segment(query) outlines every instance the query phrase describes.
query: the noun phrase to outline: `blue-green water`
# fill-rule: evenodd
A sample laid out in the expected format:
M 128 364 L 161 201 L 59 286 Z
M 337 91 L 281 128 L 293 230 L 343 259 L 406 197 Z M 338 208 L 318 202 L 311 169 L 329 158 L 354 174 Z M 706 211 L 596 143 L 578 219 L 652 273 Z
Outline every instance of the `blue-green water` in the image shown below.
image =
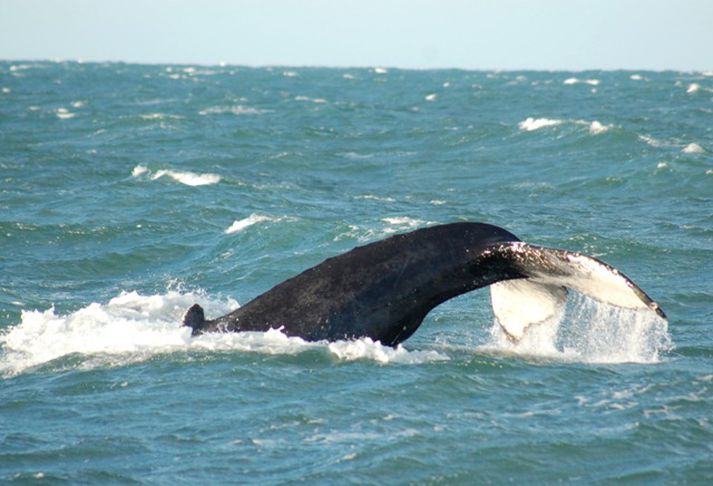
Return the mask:
M 713 289 L 713 78 L 710 73 L 648 72 L 495 72 L 173 66 L 0 62 L 0 478 L 1 482 L 96 483 L 447 483 L 553 481 L 659 483 L 713 481 Z M 668 312 L 669 324 L 646 322 L 575 299 L 573 314 L 551 341 L 524 349 L 508 348 L 495 338 L 487 289 L 463 296 L 434 309 L 417 333 L 396 351 L 371 342 L 307 343 L 278 333 L 191 337 L 179 327 L 182 313 L 199 301 L 213 318 L 330 256 L 397 232 L 461 219 L 501 225 L 528 242 L 586 252 L 615 265 L 642 286 Z M 646 339 L 648 326 L 657 326 L 658 339 Z

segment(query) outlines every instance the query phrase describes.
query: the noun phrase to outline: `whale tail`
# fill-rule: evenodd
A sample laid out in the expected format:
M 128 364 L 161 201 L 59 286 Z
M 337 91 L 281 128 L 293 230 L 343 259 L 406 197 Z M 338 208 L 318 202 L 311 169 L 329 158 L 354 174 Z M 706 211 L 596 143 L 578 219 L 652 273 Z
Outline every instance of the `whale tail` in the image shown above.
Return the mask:
M 618 307 L 636 310 L 651 310 L 661 318 L 666 319 L 664 312 L 640 287 L 617 269 L 593 257 L 564 250 L 535 246 L 520 241 L 498 246 L 496 251 L 511 265 L 527 278 L 501 281 L 490 286 L 492 307 L 495 316 L 502 329 L 510 340 L 516 342 L 523 338 L 529 327 L 553 319 L 560 319 L 564 313 L 568 290 L 574 290 L 595 300 Z
M 196 335 L 200 333 L 205 323 L 205 317 L 203 308 L 199 304 L 195 304 L 190 307 L 184 316 L 183 321 L 183 326 L 191 327 L 192 331 L 192 335 Z

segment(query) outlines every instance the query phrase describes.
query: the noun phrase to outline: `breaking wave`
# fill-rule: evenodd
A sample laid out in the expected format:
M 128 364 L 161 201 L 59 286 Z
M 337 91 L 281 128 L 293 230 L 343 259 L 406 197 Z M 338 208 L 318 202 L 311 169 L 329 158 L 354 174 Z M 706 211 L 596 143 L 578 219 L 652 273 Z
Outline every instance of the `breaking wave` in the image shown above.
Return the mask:
M 182 184 L 190 186 L 196 186 L 211 185 L 219 183 L 222 179 L 220 175 L 209 173 L 200 174 L 187 171 L 177 171 L 169 169 L 162 169 L 153 173 L 147 168 L 138 164 L 132 171 L 132 177 L 139 177 L 145 174 L 149 176 L 151 180 L 156 180 L 163 177 L 167 177 Z

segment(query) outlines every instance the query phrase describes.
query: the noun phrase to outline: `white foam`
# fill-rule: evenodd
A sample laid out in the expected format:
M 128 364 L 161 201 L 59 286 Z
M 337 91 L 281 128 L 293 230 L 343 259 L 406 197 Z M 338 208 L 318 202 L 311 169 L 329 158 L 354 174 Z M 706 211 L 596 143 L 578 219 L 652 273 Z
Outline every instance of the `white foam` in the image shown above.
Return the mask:
M 638 81 L 644 80 L 643 76 L 639 74 L 633 74 L 629 77 L 631 80 Z
M 345 73 L 342 75 L 343 79 L 351 80 L 355 79 L 354 75 L 353 75 L 349 73 Z
M 701 89 L 700 84 L 696 83 L 691 83 L 688 87 L 686 92 L 689 93 L 689 94 L 698 92 Z
M 434 351 L 409 351 L 401 346 L 393 349 L 367 339 L 329 343 L 325 342 L 307 342 L 300 338 L 287 336 L 279 330 L 272 329 L 266 332 L 215 333 L 192 337 L 190 328 L 180 326 L 186 310 L 195 303 L 199 303 L 210 317 L 222 315 L 238 307 L 237 301 L 229 298 L 213 299 L 202 293 L 168 291 L 167 293 L 147 296 L 134 292 L 123 292 L 105 304 L 94 303 L 64 315 L 58 315 L 53 308 L 43 311 L 23 311 L 20 322 L 0 334 L 0 377 L 12 376 L 64 357 L 73 356 L 71 362 L 58 364 L 62 367 L 90 368 L 125 365 L 146 360 L 158 354 L 195 350 L 204 351 L 241 351 L 268 354 L 297 354 L 307 350 L 320 349 L 340 360 L 350 361 L 360 359 L 386 363 L 417 363 L 446 360 L 448 357 Z
M 560 119 L 538 118 L 529 117 L 518 124 L 518 126 L 521 130 L 528 131 L 533 131 L 548 127 L 557 126 L 567 123 L 567 124 L 584 125 L 588 126 L 590 135 L 597 135 L 605 132 L 612 128 L 612 125 L 606 125 L 596 120 L 592 121 L 582 120 L 564 120 Z
M 297 101 L 306 101 L 314 103 L 321 104 L 327 103 L 326 99 L 320 98 L 311 98 L 306 96 L 302 96 L 300 95 L 301 96 L 296 96 L 294 99 Z
M 217 106 L 209 107 L 203 110 L 199 111 L 199 115 L 205 116 L 208 115 L 224 114 L 243 115 L 261 115 L 270 111 L 241 105 L 223 105 L 221 106 Z
M 437 99 L 438 95 L 434 93 L 426 95 L 424 99 L 427 101 L 434 101 Z
M 240 220 L 235 220 L 230 227 L 226 228 L 224 231 L 225 234 L 231 234 L 239 232 L 251 226 L 262 222 L 273 221 L 278 221 L 282 218 L 276 218 L 264 215 L 261 215 L 253 213 L 250 216 Z
M 367 194 L 363 195 L 355 196 L 354 199 L 359 200 L 371 200 L 383 202 L 395 202 L 395 199 L 391 197 L 374 195 L 372 194 Z
M 563 84 L 569 85 L 578 84 L 586 84 L 594 86 L 596 86 L 600 84 L 600 80 L 596 79 L 581 79 L 574 77 L 572 77 L 565 80 L 564 80 Z
M 529 117 L 525 120 L 520 122 L 518 126 L 521 130 L 532 131 L 547 127 L 556 126 L 562 124 L 563 120 L 556 119 L 540 118 L 535 118 Z
M 283 71 L 283 76 L 288 77 L 298 77 L 299 75 L 297 72 L 293 71 L 285 71 L 284 73 Z
M 415 219 L 408 217 L 388 217 L 386 218 L 382 218 L 382 221 L 390 225 L 404 227 L 415 228 L 429 223 L 423 220 Z
M 70 112 L 65 108 L 60 107 L 62 108 L 58 108 L 55 112 L 57 117 L 61 119 L 70 119 L 76 116 L 75 114 Z
M 123 292 L 106 304 L 94 303 L 66 315 L 56 315 L 54 308 L 44 311 L 23 311 L 20 323 L 0 334 L 0 375 L 11 375 L 64 356 L 76 354 L 89 356 L 104 362 L 116 362 L 118 360 L 101 355 L 125 355 L 117 362 L 141 360 L 151 355 L 187 347 L 190 343 L 190 329 L 179 326 L 183 315 L 188 307 L 198 302 L 211 312 L 227 312 L 238 305 L 234 300 L 208 300 L 204 295 L 170 291 L 163 295 L 143 296 L 135 292 Z
M 6 87 L 3 87 L 1 91 L 2 91 L 3 94 L 9 94 L 11 93 L 11 89 Z
M 10 67 L 10 71 L 13 72 L 17 72 L 19 71 L 31 69 L 35 67 L 35 65 L 27 64 L 19 64 L 17 65 L 11 65 Z
M 145 166 L 138 165 L 134 167 L 132 171 L 132 175 L 133 177 L 137 177 L 143 174 L 148 172 L 148 170 Z
M 665 145 L 663 142 L 650 136 L 646 135 L 639 135 L 638 138 L 653 147 L 661 147 Z
M 371 241 L 389 236 L 401 231 L 411 230 L 420 227 L 436 224 L 431 221 L 427 221 L 405 217 L 389 217 L 381 219 L 388 226 L 379 228 L 369 227 L 363 227 L 352 224 L 348 225 L 348 230 L 334 237 L 334 241 L 340 241 L 346 238 L 355 239 L 361 242 Z M 361 198 L 372 199 L 368 197 L 358 197 Z
M 372 70 L 377 74 L 387 74 L 388 72 L 389 71 L 385 68 L 380 67 L 376 67 Z
M 570 292 L 567 309 L 562 319 L 552 319 L 545 322 L 533 325 L 528 329 L 523 339 L 516 343 L 511 342 L 505 335 L 496 321 L 492 326 L 490 342 L 480 347 L 482 351 L 540 357 L 590 363 L 655 363 L 660 361 L 661 354 L 671 349 L 671 343 L 666 320 L 647 310 L 625 309 L 597 302 L 574 292 Z
M 611 126 L 605 125 L 601 123 L 595 120 L 596 121 L 592 121 L 589 125 L 589 133 L 595 135 L 603 133 L 609 130 Z
M 700 145 L 696 143 L 691 143 L 687 145 L 682 149 L 682 152 L 687 153 L 693 153 L 700 154 L 705 153 L 705 149 Z
M 162 113 L 146 113 L 148 114 L 143 114 L 139 115 L 140 118 L 146 120 L 155 120 L 174 119 L 178 119 L 182 117 L 180 117 L 175 115 L 171 115 Z
M 381 363 L 392 363 L 415 364 L 426 362 L 448 360 L 448 357 L 435 351 L 408 351 L 401 345 L 394 348 L 384 346 L 368 338 L 363 338 L 358 340 L 342 341 L 333 342 L 328 344 L 328 349 L 338 358 L 345 361 L 362 360 L 372 360 Z
M 163 170 L 159 170 L 151 176 L 152 181 L 165 176 L 185 185 L 192 186 L 199 186 L 216 184 L 220 182 L 221 176 L 209 173 L 201 174 L 185 171 Z

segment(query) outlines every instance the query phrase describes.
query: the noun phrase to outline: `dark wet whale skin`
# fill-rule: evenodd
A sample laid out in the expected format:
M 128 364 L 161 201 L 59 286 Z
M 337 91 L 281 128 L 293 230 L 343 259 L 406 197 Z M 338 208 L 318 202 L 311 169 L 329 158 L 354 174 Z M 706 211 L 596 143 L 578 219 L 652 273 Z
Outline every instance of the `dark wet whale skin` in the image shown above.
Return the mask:
M 214 320 L 204 321 L 202 309 L 197 304 L 188 311 L 183 323 L 193 328 L 193 335 L 210 332 L 264 331 L 279 327 L 288 336 L 298 336 L 310 341 L 347 339 L 367 337 L 393 347 L 411 336 L 433 308 L 451 298 L 498 281 L 524 277 L 510 262 L 498 253 L 489 250 L 503 243 L 519 241 L 517 237 L 502 228 L 482 223 L 454 223 L 421 229 L 366 245 L 329 259 L 280 284 L 234 311 Z

